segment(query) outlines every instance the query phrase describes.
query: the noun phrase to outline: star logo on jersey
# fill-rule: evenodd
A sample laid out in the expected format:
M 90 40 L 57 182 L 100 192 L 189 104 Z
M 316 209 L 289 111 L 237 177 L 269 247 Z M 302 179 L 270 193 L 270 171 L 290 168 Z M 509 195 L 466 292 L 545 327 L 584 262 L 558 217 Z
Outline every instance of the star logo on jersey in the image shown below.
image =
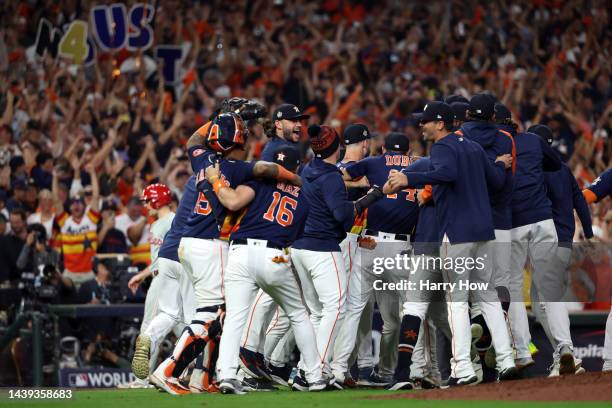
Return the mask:
M 277 158 L 278 161 L 284 161 L 285 158 L 285 154 L 283 153 L 278 153 Z
M 403 336 L 408 339 L 412 339 L 416 340 L 418 338 L 418 334 L 413 330 L 409 329 L 403 332 Z

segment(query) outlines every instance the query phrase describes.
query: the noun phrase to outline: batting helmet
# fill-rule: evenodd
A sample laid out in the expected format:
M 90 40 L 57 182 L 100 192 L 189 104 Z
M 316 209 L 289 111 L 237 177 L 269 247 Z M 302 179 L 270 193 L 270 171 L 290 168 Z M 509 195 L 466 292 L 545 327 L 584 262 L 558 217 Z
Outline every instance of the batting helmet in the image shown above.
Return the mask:
M 169 205 L 172 201 L 172 195 L 170 189 L 166 185 L 155 183 L 157 184 L 152 184 L 146 187 L 142 193 L 141 200 L 149 203 L 153 209 L 158 209 L 166 205 Z
M 235 147 L 240 147 L 245 144 L 248 132 L 243 120 L 236 113 L 222 113 L 215 118 L 210 124 L 206 138 L 206 145 L 212 150 L 223 153 L 229 151 Z

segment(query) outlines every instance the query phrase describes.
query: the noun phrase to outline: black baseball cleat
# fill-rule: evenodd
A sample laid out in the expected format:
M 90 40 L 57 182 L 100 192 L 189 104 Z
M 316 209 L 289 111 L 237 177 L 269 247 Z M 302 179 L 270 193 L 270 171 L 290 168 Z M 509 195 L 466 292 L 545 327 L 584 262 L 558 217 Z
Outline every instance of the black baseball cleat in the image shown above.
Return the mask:
M 288 386 L 288 382 L 293 368 L 287 365 L 280 367 L 274 365 L 270 363 L 268 366 L 268 372 L 273 382 L 279 385 Z
M 254 378 L 265 378 L 264 373 L 260 370 L 257 360 L 256 353 L 250 350 L 241 347 L 239 357 L 240 366 L 245 373 Z
M 296 375 L 291 386 L 291 390 L 294 391 L 300 391 L 302 392 L 309 391 L 309 385 L 307 381 L 303 377 L 301 373 L 297 374 L 299 375 Z
M 236 379 L 225 379 L 220 382 L 219 389 L 222 394 L 232 394 L 243 395 L 247 393 L 242 386 L 240 382 Z
M 498 377 L 498 381 L 506 381 L 515 380 L 519 378 L 519 370 L 514 366 L 505 369 L 499 372 Z
M 472 375 L 472 376 L 463 377 L 459 378 L 453 377 L 449 377 L 447 385 L 447 387 L 464 386 L 472 385 L 476 385 L 478 383 L 478 379 L 476 375 Z
M 247 377 L 245 377 L 242 382 L 242 386 L 246 391 L 261 392 L 265 392 L 278 391 L 278 389 L 273 386 L 271 382 L 266 380 Z

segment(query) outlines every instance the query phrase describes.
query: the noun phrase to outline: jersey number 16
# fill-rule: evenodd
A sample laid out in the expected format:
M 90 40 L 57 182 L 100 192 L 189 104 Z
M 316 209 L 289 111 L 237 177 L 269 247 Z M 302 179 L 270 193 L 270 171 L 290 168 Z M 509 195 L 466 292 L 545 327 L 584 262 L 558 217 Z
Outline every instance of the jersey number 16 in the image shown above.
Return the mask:
M 296 200 L 286 196 L 281 196 L 280 192 L 273 192 L 273 200 L 263 217 L 265 219 L 273 223 L 275 219 L 277 223 L 284 227 L 291 225 L 293 220 L 293 215 L 292 210 L 296 210 L 298 204 Z

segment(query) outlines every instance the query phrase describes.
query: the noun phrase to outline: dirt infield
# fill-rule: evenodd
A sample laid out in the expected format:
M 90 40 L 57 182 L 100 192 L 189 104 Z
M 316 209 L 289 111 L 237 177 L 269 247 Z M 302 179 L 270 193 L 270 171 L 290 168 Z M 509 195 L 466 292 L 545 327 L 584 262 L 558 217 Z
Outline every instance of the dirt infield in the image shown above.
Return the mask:
M 505 382 L 506 383 L 491 383 L 474 386 L 459 387 L 450 389 L 424 390 L 385 396 L 369 397 L 375 399 L 411 399 L 434 400 L 493 400 L 516 401 L 612 401 L 612 372 L 605 373 L 595 372 L 580 375 L 549 378 L 538 378 Z

